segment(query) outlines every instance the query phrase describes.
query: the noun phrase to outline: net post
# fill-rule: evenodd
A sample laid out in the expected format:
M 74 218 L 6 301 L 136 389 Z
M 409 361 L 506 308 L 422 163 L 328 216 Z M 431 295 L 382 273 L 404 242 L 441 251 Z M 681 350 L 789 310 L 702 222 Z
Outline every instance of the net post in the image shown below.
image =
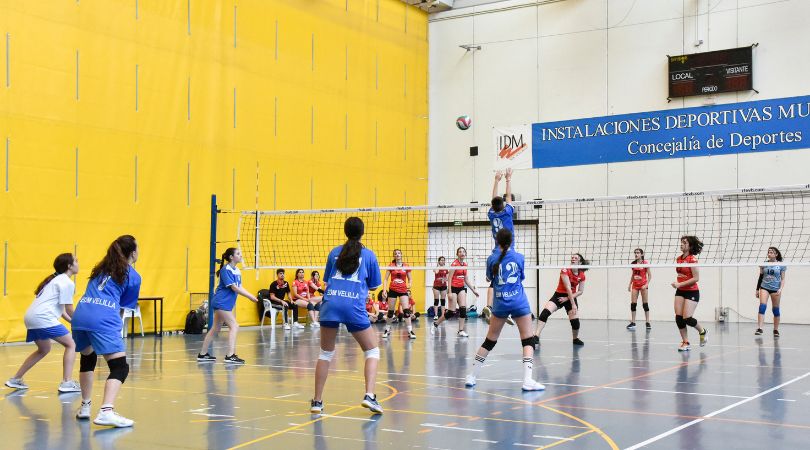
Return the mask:
M 537 317 L 539 317 L 540 311 L 540 270 L 539 267 L 536 271 L 536 310 Z M 540 257 L 539 230 L 539 220 L 535 224 L 535 254 L 538 261 Z
M 208 297 L 208 308 L 209 312 L 208 317 L 208 328 L 211 329 L 213 322 L 213 314 L 211 308 L 211 301 L 213 297 L 214 290 L 216 259 L 216 245 L 217 215 L 218 211 L 217 208 L 216 195 L 212 195 L 211 198 L 210 221 L 210 225 L 209 270 Z

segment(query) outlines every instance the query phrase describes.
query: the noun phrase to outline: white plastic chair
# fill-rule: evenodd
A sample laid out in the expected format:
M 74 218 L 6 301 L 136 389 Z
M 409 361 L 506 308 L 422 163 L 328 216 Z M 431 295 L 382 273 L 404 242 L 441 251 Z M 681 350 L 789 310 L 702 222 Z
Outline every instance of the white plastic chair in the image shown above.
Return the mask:
M 140 327 L 140 332 L 141 336 L 144 336 L 144 331 L 142 318 L 139 304 L 135 309 L 127 308 L 121 308 L 122 317 L 123 321 L 123 327 L 121 333 L 122 337 L 127 337 L 127 319 L 138 319 Z
M 264 310 L 262 314 L 262 319 L 260 325 L 260 330 L 264 325 L 265 320 L 267 312 L 270 312 L 271 327 L 275 327 L 277 315 L 279 310 L 275 308 L 271 301 L 268 299 L 263 299 L 263 304 Z

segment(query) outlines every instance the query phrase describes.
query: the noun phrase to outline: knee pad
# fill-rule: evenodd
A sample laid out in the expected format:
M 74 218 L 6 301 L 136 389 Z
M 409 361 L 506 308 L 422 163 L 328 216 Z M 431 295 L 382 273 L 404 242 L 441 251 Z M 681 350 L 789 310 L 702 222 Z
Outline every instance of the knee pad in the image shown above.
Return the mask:
M 686 324 L 683 318 L 684 317 L 680 315 L 676 315 L 675 318 L 676 325 L 678 329 L 682 329 L 686 328 Z
M 129 366 L 124 355 L 122 357 L 111 359 L 107 361 L 108 366 L 110 370 L 110 373 L 107 379 L 114 379 L 118 380 L 123 384 L 128 376 L 129 370 Z
M 319 355 L 318 359 L 321 360 L 326 361 L 328 362 L 332 360 L 335 354 L 335 350 L 329 351 L 328 351 L 321 349 Z
M 644 311 L 647 312 L 649 312 L 649 307 L 648 303 L 644 302 L 642 306 Z
M 395 313 L 393 310 L 389 310 L 387 313 L 387 317 L 390 319 L 394 317 Z
M 87 355 L 81 354 L 80 359 L 80 372 L 93 372 L 96 366 L 98 357 L 96 353 L 92 352 L 91 354 Z
M 440 303 L 440 299 L 436 298 L 434 298 L 434 307 L 438 307 Z
M 421 316 L 420 312 L 415 312 L 414 314 L 413 312 L 413 317 L 417 319 Z
M 448 309 L 446 310 L 444 315 L 446 320 L 452 319 L 455 316 L 456 312 L 456 311 Z
M 321 307 L 321 303 L 317 303 L 314 307 L 314 310 L 319 312 L 321 308 L 319 307 Z
M 440 302 L 441 307 L 444 308 L 446 305 L 446 299 L 441 299 Z
M 365 351 L 364 354 L 365 359 L 369 359 L 373 358 L 375 359 L 380 359 L 380 354 L 379 347 L 375 347 L 375 348 Z
M 767 309 L 767 304 L 761 303 L 759 306 L 759 314 L 765 314 L 765 313 Z
M 772 312 L 774 317 L 780 317 L 781 314 L 780 309 L 779 307 L 772 307 Z
M 385 316 L 384 313 L 380 312 L 377 316 L 377 321 L 381 321 L 383 320 Z
M 631 303 L 630 308 L 631 311 L 635 312 L 637 309 L 637 303 Z
M 409 318 L 412 314 L 412 310 L 409 308 L 407 308 L 403 310 L 403 314 L 405 318 Z
M 550 317 L 551 313 L 548 309 L 544 309 L 540 314 L 539 316 L 539 320 L 542 322 L 547 322 L 547 319 Z
M 694 317 L 690 317 L 685 319 L 684 318 L 684 323 L 689 326 L 694 327 L 696 326 L 698 322 L 697 321 Z
M 579 330 L 580 328 L 580 321 L 577 317 L 576 319 L 571 319 L 569 320 L 571 325 L 572 330 Z
M 533 349 L 536 348 L 536 341 L 534 336 L 530 336 L 532 337 L 521 339 L 521 343 L 522 347 L 531 346 Z
M 492 350 L 498 341 L 494 341 L 487 338 L 486 337 L 481 347 L 489 351 L 493 351 Z
M 306 307 L 308 311 L 313 311 L 315 308 L 313 304 L 311 303 L 307 303 L 307 307 Z
M 467 315 L 467 308 L 464 306 L 460 306 L 459 309 L 459 318 L 464 319 L 466 319 Z

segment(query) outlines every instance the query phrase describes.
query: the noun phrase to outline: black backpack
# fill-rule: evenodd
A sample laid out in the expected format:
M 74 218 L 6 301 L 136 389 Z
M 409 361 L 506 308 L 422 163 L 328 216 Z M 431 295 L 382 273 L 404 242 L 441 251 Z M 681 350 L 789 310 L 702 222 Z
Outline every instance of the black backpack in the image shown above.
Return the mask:
M 202 334 L 205 325 L 204 314 L 197 310 L 192 310 L 187 314 L 185 323 L 184 334 Z

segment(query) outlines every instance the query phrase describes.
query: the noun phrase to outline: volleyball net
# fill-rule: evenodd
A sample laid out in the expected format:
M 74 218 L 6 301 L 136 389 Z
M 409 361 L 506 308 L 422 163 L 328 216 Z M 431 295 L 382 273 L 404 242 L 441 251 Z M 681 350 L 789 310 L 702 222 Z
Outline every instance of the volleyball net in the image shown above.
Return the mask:
M 695 235 L 706 245 L 699 258 L 699 266 L 762 266 L 768 247 L 777 247 L 784 257 L 783 265 L 810 265 L 810 185 L 792 186 L 658 194 L 513 202 L 515 210 L 515 248 L 525 255 L 526 270 L 570 267 L 570 254 L 579 252 L 588 260 L 590 268 L 630 268 L 634 249 L 642 248 L 650 267 L 673 267 L 679 251 L 680 236 Z M 482 269 L 494 245 L 487 213 L 489 205 L 484 202 L 445 205 L 274 211 L 240 211 L 236 238 L 243 253 L 245 267 L 261 270 L 280 267 L 323 268 L 330 249 L 344 241 L 343 224 L 347 217 L 358 216 L 365 222 L 364 245 L 375 252 L 382 265 L 386 265 L 395 249 L 401 250 L 412 270 L 435 270 L 439 256 L 446 256 L 448 266 L 454 258 L 458 247 L 466 248 L 471 269 Z

